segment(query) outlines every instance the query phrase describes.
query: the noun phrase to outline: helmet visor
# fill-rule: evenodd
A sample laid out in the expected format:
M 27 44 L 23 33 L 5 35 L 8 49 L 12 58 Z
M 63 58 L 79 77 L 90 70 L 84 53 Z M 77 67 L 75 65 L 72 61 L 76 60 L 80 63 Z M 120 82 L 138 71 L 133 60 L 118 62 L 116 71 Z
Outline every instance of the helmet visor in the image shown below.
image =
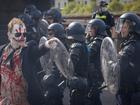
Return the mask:
M 125 21 L 125 19 L 119 19 L 117 22 L 117 24 L 115 28 L 116 32 L 119 33 L 120 33 L 123 25 Z
M 135 24 L 135 23 L 129 20 L 121 18 L 121 20 L 120 18 L 118 22 L 117 23 L 116 28 L 116 32 L 120 33 L 125 23 L 126 24 L 127 24 L 129 28 L 129 32 L 130 31 L 132 27 L 131 26 Z
M 91 24 L 87 24 L 85 31 L 85 33 L 89 33 L 91 30 Z

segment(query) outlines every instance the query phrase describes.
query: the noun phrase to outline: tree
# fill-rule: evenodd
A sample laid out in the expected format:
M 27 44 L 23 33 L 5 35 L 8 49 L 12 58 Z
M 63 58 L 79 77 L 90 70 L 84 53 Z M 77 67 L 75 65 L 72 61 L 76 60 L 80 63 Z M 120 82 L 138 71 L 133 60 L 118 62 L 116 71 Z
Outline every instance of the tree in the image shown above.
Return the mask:
M 91 15 L 93 11 L 94 6 L 95 8 L 96 3 L 92 1 L 91 2 L 91 3 L 86 5 L 82 3 L 79 3 L 81 4 L 74 2 L 76 1 L 71 0 L 73 1 L 69 2 L 67 6 L 66 6 L 62 9 L 62 13 L 63 15 L 67 15 L 67 16 L 71 15 L 74 16 L 72 15 L 76 16 Z
M 110 4 L 109 2 L 108 8 L 110 11 L 115 12 L 122 11 L 123 9 L 123 5 L 117 0 L 113 0 Z

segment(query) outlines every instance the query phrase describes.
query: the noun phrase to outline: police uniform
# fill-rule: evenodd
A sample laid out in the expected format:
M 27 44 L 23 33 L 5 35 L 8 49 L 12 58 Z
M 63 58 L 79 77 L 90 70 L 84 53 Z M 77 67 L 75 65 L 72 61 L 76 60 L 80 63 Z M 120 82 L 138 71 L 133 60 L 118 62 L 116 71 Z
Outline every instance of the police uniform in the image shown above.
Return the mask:
M 68 26 L 66 31 L 67 31 L 68 40 L 71 42 L 69 50 L 70 56 L 72 60 L 74 67 L 74 76 L 77 78 L 72 79 L 70 82 L 70 105 L 85 105 L 86 103 L 86 95 L 87 79 L 87 74 L 88 70 L 87 72 L 88 60 L 88 51 L 87 47 L 85 43 L 85 36 L 84 38 L 85 28 L 78 22 L 73 22 L 68 25 L 70 26 Z
M 88 77 L 89 89 L 88 94 L 89 104 L 87 105 L 102 105 L 100 98 L 101 89 L 100 91 L 100 89 L 104 80 L 103 77 L 101 70 L 100 55 L 100 50 L 102 42 L 103 39 L 107 36 L 106 31 L 106 26 L 103 20 L 97 19 L 94 19 L 90 20 L 87 26 L 87 31 L 92 32 L 94 33 L 91 33 L 91 38 L 90 38 L 91 40 L 89 44 L 88 43 L 89 55 L 89 70 Z M 93 31 L 90 31 L 94 29 L 95 30 L 95 34 Z
M 119 88 L 116 94 L 117 104 L 118 105 L 140 105 L 140 100 L 139 102 L 140 96 L 140 70 L 139 72 L 140 66 L 139 64 L 140 60 L 140 32 L 139 34 L 140 26 L 140 19 L 136 14 L 132 13 L 125 13 L 120 16 L 120 21 L 118 22 L 118 26 L 119 26 L 118 30 L 121 30 L 121 35 L 126 34 L 128 35 L 123 36 L 123 41 L 121 45 L 121 49 L 119 53 L 119 62 L 118 64 L 120 65 Z M 123 33 L 124 27 L 122 26 L 126 25 L 129 27 L 127 31 L 128 31 L 128 34 L 127 33 Z M 120 27 L 121 26 L 123 27 Z
M 140 58 L 139 60 L 140 56 L 139 54 L 140 52 L 140 39 L 135 37 L 131 38 L 133 39 L 129 39 L 122 43 L 122 50 L 120 52 L 120 62 L 119 60 L 120 66 L 120 83 L 119 83 L 120 85 L 119 90 L 116 96 L 117 96 L 118 101 L 118 105 L 139 105 L 140 103 L 140 101 L 138 101 L 138 98 L 140 98 L 140 73 L 139 68 L 140 70 L 140 64 L 139 66 Z

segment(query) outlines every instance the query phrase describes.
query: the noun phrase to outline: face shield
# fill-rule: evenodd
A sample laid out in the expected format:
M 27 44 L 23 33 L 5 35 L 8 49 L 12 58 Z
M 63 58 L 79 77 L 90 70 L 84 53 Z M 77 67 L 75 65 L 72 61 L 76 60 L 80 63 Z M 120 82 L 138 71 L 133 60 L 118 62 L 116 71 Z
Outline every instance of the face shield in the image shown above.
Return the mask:
M 90 26 L 93 24 L 88 24 L 86 28 L 86 33 L 87 33 L 89 37 L 95 37 L 96 35 L 96 27 Z
M 85 31 L 86 34 L 89 33 L 91 25 L 92 24 L 87 24 Z
M 120 33 L 123 25 L 125 21 L 125 19 L 118 19 L 117 24 L 115 28 L 116 32 L 119 33 Z
M 117 21 L 116 32 L 121 34 L 122 38 L 126 38 L 129 34 L 129 31 L 130 33 L 132 26 L 131 28 L 131 24 L 132 22 L 128 20 L 124 19 L 119 19 L 118 23 Z

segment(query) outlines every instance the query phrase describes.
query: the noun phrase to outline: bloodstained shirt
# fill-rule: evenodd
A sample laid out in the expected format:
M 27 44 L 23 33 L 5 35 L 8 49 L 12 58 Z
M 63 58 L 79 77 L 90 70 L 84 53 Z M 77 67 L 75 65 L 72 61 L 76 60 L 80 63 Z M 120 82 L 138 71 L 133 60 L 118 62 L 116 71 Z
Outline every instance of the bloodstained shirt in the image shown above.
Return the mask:
M 0 100 L 4 101 L 3 102 L 2 105 L 29 105 L 27 98 L 27 91 L 28 87 L 26 82 L 23 76 L 22 71 L 22 60 L 20 55 L 22 48 L 21 48 L 14 50 L 12 48 L 9 44 L 3 51 L 3 53 L 0 60 L 0 91 Z

